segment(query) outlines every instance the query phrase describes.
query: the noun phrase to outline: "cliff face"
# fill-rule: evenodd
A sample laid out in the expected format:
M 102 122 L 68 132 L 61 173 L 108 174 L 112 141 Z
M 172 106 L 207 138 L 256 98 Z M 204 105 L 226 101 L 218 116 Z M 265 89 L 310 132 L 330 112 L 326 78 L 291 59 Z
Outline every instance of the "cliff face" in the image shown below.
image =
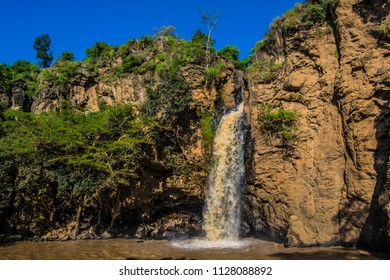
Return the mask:
M 45 239 L 61 239 L 93 237 L 106 231 L 139 237 L 166 238 L 201 234 L 202 212 L 211 155 L 212 134 L 223 112 L 233 108 L 243 95 L 249 128 L 246 156 L 246 188 L 243 196 L 242 233 L 284 242 L 287 246 L 356 245 L 390 250 L 390 173 L 389 169 L 390 141 L 389 101 L 390 97 L 390 55 L 389 30 L 381 28 L 389 21 L 390 4 L 385 0 L 341 0 L 337 1 L 311 1 L 315 17 L 302 5 L 298 5 L 295 11 L 276 21 L 264 40 L 257 46 L 252 65 L 243 73 L 235 68 L 232 62 L 215 56 L 212 71 L 206 72 L 202 55 L 197 57 L 197 47 L 192 49 L 179 42 L 159 37 L 151 48 L 149 41 L 129 42 L 120 55 L 104 60 L 104 64 L 91 72 L 88 65 L 80 64 L 66 85 L 66 91 L 56 77 L 61 73 L 59 64 L 38 77 L 39 89 L 32 98 L 26 98 L 22 85 L 15 84 L 11 96 L 2 98 L 15 109 L 23 109 L 37 113 L 54 111 L 68 102 L 68 106 L 80 111 L 99 112 L 104 106 L 126 103 L 141 107 L 151 98 L 150 91 L 156 90 L 163 81 L 157 69 L 166 67 L 166 63 L 180 62 L 179 72 L 189 87 L 192 101 L 179 118 L 186 122 L 186 127 L 173 127 L 161 134 L 161 143 L 155 143 L 146 151 L 147 157 L 130 188 L 121 188 L 113 194 L 97 193 L 104 201 L 77 209 L 77 202 L 67 213 L 67 220 L 56 223 L 49 229 L 42 230 L 39 225 L 42 214 L 32 218 L 18 210 L 19 204 L 14 203 L 0 209 L 0 214 L 7 216 L 0 224 L 3 233 L 36 236 L 46 234 Z M 130 61 L 141 70 L 117 76 L 113 75 L 125 61 Z M 23 177 L 23 169 L 14 168 L 7 178 L 9 185 L 28 180 Z M 166 158 L 167 147 L 172 150 L 173 160 Z M 8 196 L 14 199 L 19 195 L 9 192 Z M 164 112 L 160 110 L 155 117 L 160 119 Z M 319 3 L 327 3 L 326 7 L 319 8 Z M 189 63 L 183 53 L 193 59 Z
M 275 79 L 267 83 L 262 80 L 262 69 L 257 69 L 249 75 L 250 98 L 247 102 L 251 117 L 251 132 L 253 144 L 253 159 L 248 176 L 248 187 L 246 220 L 253 230 L 273 236 L 293 246 L 334 244 L 355 245 L 360 242 L 382 248 L 389 239 L 388 225 L 389 193 L 385 184 L 389 153 L 389 60 L 389 41 L 377 33 L 379 26 L 389 13 L 390 7 L 388 1 L 371 1 L 341 0 L 331 8 L 332 23 L 318 24 L 310 27 L 303 25 L 289 33 L 281 27 L 273 33 L 274 48 L 272 53 L 260 50 L 255 57 L 255 61 L 272 61 L 284 65 L 275 74 Z M 294 130 L 296 141 L 285 144 L 279 136 L 269 136 L 264 131 L 261 116 L 264 102 L 276 108 L 297 112 Z

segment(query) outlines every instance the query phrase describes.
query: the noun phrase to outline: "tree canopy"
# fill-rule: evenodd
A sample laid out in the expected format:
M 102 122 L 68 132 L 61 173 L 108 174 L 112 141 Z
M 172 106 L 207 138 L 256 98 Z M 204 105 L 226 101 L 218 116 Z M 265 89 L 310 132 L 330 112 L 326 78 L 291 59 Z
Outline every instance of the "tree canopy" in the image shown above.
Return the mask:
M 48 34 L 42 34 L 35 39 L 34 44 L 33 46 L 36 51 L 36 58 L 41 61 L 39 63 L 42 68 L 49 68 L 53 60 L 53 55 L 51 49 L 50 51 L 51 40 Z

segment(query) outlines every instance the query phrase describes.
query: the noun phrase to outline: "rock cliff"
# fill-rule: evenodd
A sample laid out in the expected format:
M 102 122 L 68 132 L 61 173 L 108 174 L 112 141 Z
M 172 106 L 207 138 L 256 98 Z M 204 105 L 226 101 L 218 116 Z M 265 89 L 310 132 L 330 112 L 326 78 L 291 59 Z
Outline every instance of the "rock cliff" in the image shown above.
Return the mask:
M 272 47 L 263 48 L 256 53 L 254 65 L 260 65 L 248 74 L 250 96 L 246 104 L 250 113 L 253 151 L 253 159 L 249 166 L 246 220 L 253 231 L 273 236 L 292 246 L 305 246 L 335 244 L 351 245 L 362 244 L 388 249 L 389 231 L 389 193 L 386 181 L 388 168 L 389 144 L 389 41 L 378 32 L 380 24 L 385 21 L 390 9 L 389 1 L 369 1 L 341 0 L 333 2 L 326 21 L 312 25 L 304 24 L 288 29 L 286 16 L 275 24 L 273 32 L 268 39 L 272 41 Z M 264 102 L 282 110 L 297 112 L 294 128 L 294 141 L 283 142 L 283 135 L 270 135 L 263 131 L 264 123 L 261 118 Z M 281 66 L 275 68 L 272 81 L 264 80 L 264 65 L 270 62 Z
M 140 109 L 163 84 L 161 73 L 170 65 L 177 66 L 191 93 L 191 102 L 179 118 L 187 122 L 185 127 L 178 126 L 161 133 L 161 142 L 153 145 L 144 153 L 148 155 L 130 189 L 122 188 L 113 193 L 96 193 L 108 201 L 77 208 L 76 204 L 65 214 L 69 217 L 44 230 L 35 222 L 43 215 L 30 219 L 26 214 L 17 214 L 20 204 L 12 202 L 1 208 L 1 233 L 28 236 L 41 236 L 45 239 L 93 238 L 99 234 L 103 237 L 128 235 L 143 238 L 169 238 L 201 234 L 201 218 L 210 162 L 213 132 L 223 112 L 232 109 L 243 95 L 249 130 L 246 151 L 246 187 L 243 194 L 242 233 L 282 242 L 289 246 L 325 246 L 330 245 L 361 246 L 390 251 L 390 173 L 389 169 L 390 143 L 389 101 L 390 97 L 390 42 L 389 19 L 390 3 L 386 0 L 342 0 L 337 1 L 315 0 L 299 5 L 274 22 L 263 40 L 256 45 L 251 66 L 243 72 L 236 67 L 233 61 L 214 55 L 210 69 L 204 67 L 203 53 L 178 40 L 165 37 L 154 40 L 130 41 L 118 50 L 110 51 L 89 63 L 60 62 L 38 75 L 38 91 L 31 97 L 25 95 L 26 85 L 14 84 L 10 96 L 1 95 L 1 99 L 15 108 L 37 113 L 54 111 L 66 105 L 82 112 L 98 112 L 107 105 L 133 104 Z M 5 183 L 27 181 L 22 171 L 11 171 Z M 165 104 L 158 104 L 164 109 L 156 112 L 154 117 L 163 121 Z M 60 78 L 74 68 L 65 85 Z M 18 197 L 17 193 L 6 193 L 10 200 Z M 168 158 L 167 148 L 171 149 L 172 158 Z M 164 103 L 173 101 L 171 96 Z M 99 44 L 100 51 L 106 47 Z

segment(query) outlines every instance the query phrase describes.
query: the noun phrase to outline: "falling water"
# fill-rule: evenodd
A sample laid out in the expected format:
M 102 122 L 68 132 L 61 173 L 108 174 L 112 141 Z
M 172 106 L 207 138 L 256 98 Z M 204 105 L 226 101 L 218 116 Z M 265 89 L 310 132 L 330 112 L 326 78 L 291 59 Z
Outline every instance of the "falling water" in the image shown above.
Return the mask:
M 241 188 L 244 178 L 244 118 L 243 102 L 237 106 L 236 110 L 232 111 L 221 119 L 214 142 L 213 153 L 215 165 L 209 179 L 209 190 L 204 211 L 204 229 L 206 233 L 207 240 L 212 241 L 233 241 L 238 240 L 239 236 L 240 222 L 240 198 Z

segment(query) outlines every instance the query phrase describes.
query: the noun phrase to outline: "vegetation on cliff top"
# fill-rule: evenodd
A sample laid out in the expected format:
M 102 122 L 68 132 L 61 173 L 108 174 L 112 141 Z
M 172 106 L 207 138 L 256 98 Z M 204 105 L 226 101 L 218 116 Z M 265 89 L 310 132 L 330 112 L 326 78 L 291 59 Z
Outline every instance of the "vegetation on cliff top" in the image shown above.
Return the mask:
M 332 10 L 335 5 L 337 5 L 338 0 L 308 0 L 304 3 L 297 3 L 294 8 L 286 12 L 284 16 L 275 20 L 267 31 L 263 39 L 257 42 L 255 46 L 251 51 L 253 53 L 260 51 L 265 51 L 270 53 L 274 52 L 272 48 L 275 41 L 275 33 L 278 29 L 282 29 L 285 35 L 290 36 L 294 34 L 302 25 L 308 28 L 312 26 L 326 21 L 331 22 L 332 20 Z

